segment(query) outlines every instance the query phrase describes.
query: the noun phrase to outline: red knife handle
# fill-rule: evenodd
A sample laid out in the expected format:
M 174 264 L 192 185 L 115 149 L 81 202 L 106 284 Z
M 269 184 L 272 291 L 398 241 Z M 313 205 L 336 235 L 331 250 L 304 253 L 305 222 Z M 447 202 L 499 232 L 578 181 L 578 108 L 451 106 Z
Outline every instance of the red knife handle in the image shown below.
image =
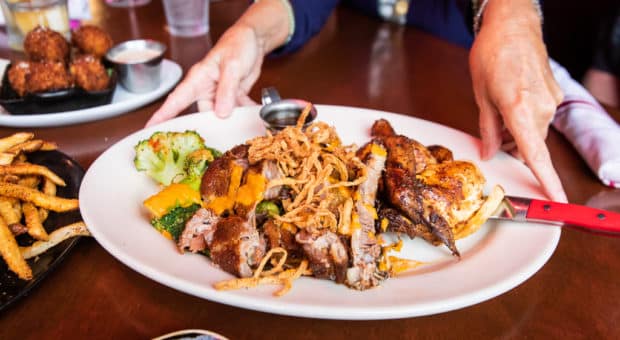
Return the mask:
M 620 214 L 613 212 L 579 205 L 532 199 L 526 217 L 530 219 L 540 220 L 563 223 L 567 225 L 585 228 L 600 232 L 613 233 L 620 233 Z

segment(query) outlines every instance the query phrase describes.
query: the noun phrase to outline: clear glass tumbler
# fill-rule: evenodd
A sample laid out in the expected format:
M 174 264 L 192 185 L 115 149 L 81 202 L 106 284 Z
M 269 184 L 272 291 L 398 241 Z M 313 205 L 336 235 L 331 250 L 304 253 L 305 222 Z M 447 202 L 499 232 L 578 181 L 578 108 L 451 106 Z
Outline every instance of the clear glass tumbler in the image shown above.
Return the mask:
M 164 8 L 169 32 L 173 35 L 188 37 L 203 35 L 209 32 L 209 0 L 187 0 L 183 1 L 173 0 L 163 0 Z
M 105 0 L 106 4 L 112 7 L 135 7 L 142 6 L 148 4 L 152 0 Z
M 67 6 L 67 0 L 34 0 L 30 1 L 0 0 L 0 4 L 5 18 L 9 46 L 14 49 L 19 50 L 23 50 L 23 41 L 26 34 L 38 26 L 47 27 L 62 34 L 68 39 L 70 35 L 70 30 Z

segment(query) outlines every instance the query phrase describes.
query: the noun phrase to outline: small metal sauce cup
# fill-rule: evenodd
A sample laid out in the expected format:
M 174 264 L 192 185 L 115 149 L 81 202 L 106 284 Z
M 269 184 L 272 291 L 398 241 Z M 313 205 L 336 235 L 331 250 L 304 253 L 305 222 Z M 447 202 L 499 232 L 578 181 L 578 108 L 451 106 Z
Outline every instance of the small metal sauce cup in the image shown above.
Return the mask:
M 266 128 L 274 134 L 288 126 L 295 126 L 302 112 L 310 103 L 306 101 L 298 99 L 281 99 L 277 90 L 272 87 L 262 89 L 262 100 L 263 106 L 258 113 L 264 122 Z M 315 120 L 317 116 L 317 111 L 313 104 L 309 113 L 304 123 L 303 127 L 305 128 Z
M 122 86 L 131 92 L 142 93 L 151 91 L 159 87 L 161 79 L 161 65 L 166 48 L 165 44 L 152 40 L 143 39 L 139 40 L 132 40 L 121 43 L 115 46 L 108 51 L 105 58 L 114 66 L 118 74 L 118 78 Z M 139 53 L 142 51 L 154 51 L 157 53 L 145 59 L 127 60 L 120 60 L 121 53 L 129 51 Z

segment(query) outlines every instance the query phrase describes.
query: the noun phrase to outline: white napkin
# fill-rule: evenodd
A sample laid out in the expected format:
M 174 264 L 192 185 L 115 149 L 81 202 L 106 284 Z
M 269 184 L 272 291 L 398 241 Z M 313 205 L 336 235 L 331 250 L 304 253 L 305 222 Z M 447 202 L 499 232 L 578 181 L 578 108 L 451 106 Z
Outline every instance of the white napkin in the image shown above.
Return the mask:
M 555 78 L 564 93 L 564 99 L 557 110 L 552 125 L 569 140 L 604 184 L 616 188 L 620 188 L 620 126 L 614 120 L 587 90 L 570 76 L 566 69 L 556 62 L 550 59 L 551 68 Z

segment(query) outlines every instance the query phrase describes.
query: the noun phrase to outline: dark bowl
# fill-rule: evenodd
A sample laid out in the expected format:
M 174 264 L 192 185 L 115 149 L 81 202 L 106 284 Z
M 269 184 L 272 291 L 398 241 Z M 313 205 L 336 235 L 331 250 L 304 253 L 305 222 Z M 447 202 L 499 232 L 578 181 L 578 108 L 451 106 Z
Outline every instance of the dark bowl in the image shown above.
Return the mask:
M 0 89 L 0 104 L 7 112 L 17 115 L 23 115 L 53 113 L 78 110 L 109 104 L 112 100 L 117 81 L 116 72 L 112 70 L 109 89 L 98 91 L 88 91 L 75 87 L 67 89 L 38 93 L 27 94 L 23 97 L 20 97 L 11 86 L 8 79 L 8 71 L 11 65 L 8 65 L 3 77 Z

